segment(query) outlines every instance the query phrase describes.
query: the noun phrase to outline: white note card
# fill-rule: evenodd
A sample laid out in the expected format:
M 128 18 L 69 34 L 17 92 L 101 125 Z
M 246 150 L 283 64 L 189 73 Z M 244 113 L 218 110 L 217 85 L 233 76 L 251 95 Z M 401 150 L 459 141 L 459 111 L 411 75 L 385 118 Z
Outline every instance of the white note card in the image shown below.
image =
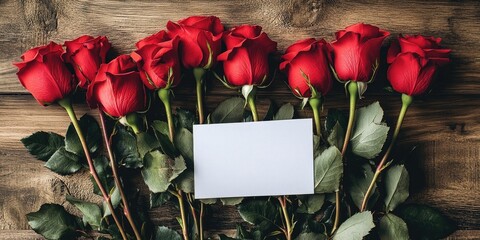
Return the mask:
M 297 195 L 314 193 L 314 175 L 312 119 L 296 119 L 290 120 L 199 125 L 193 125 L 194 153 L 194 187 L 196 199 L 261 196 Z

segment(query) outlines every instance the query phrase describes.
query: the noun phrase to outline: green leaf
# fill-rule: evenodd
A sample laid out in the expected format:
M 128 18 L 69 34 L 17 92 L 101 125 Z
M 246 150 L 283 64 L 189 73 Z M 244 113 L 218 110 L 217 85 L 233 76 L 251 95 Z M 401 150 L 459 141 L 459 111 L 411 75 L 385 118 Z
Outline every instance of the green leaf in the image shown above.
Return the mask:
M 258 225 L 264 223 L 268 225 L 273 224 L 277 217 L 277 209 L 271 201 L 267 200 L 254 199 L 243 203 L 238 206 L 238 211 L 243 220 L 251 224 Z
M 176 133 L 174 139 L 175 145 L 182 156 L 183 156 L 188 159 L 193 160 L 193 136 L 191 132 L 187 129 L 185 128 L 180 128 Z
M 75 231 L 80 228 L 79 224 L 79 219 L 69 213 L 61 206 L 57 204 L 45 204 L 41 206 L 40 211 L 29 213 L 26 215 L 28 223 L 33 230 L 47 239 L 73 239 L 78 236 L 78 232 Z
M 344 222 L 340 226 L 333 237 L 334 240 L 362 240 L 364 236 L 368 235 L 371 229 L 375 226 L 373 222 L 373 217 L 371 211 L 366 211 L 364 212 L 358 213 L 349 218 Z
M 51 170 L 52 171 L 61 175 L 66 175 L 71 174 L 76 172 L 82 168 L 82 165 L 78 156 L 68 151 L 63 147 L 61 147 L 55 152 L 45 164 L 44 166 Z
M 40 160 L 47 161 L 59 148 L 64 146 L 64 137 L 55 133 L 51 132 L 46 132 L 40 131 L 20 140 L 31 154 Z
M 190 131 L 192 131 L 193 127 L 193 125 L 195 122 L 196 117 L 194 112 L 179 108 L 176 109 L 177 128 L 185 128 L 189 130 Z
M 380 221 L 380 223 L 378 227 L 378 233 L 381 240 L 388 240 L 392 239 L 399 240 L 408 240 L 409 238 L 407 224 L 400 218 L 391 213 L 387 213 L 389 214 L 384 215 Z
M 224 234 L 220 234 L 218 235 L 220 240 L 242 240 L 238 238 L 235 238 L 229 237 Z
M 336 147 L 332 146 L 324 151 L 314 160 L 315 168 L 315 192 L 320 193 L 335 192 L 339 187 L 340 179 L 343 173 L 343 168 L 342 157 L 340 151 Z
M 96 171 L 101 183 L 106 189 L 108 191 L 114 187 L 114 181 L 110 166 L 109 167 L 109 162 L 105 156 L 101 154 L 101 156 L 96 157 L 93 162 Z M 94 187 L 93 192 L 98 195 L 102 196 L 102 194 L 98 186 L 93 177 L 90 178 L 92 182 Z
M 176 231 L 164 226 L 157 226 L 155 230 L 155 235 L 154 240 L 167 240 L 165 239 L 172 240 L 182 240 L 182 239 L 181 235 L 177 232 Z
M 455 224 L 448 218 L 443 215 L 436 209 L 425 205 L 417 204 L 409 204 L 400 208 L 397 215 L 403 219 L 407 224 L 409 231 L 411 235 L 412 239 L 440 239 L 444 238 L 453 233 L 456 229 Z
M 325 128 L 329 133 L 332 130 L 336 123 L 339 123 L 343 130 L 347 128 L 348 120 L 348 114 L 340 110 L 333 108 L 329 108 L 325 123 Z
M 302 233 L 294 240 L 324 240 L 328 238 L 324 235 L 319 233 L 310 232 L 308 233 Z
M 402 203 L 408 198 L 409 194 L 409 175 L 406 169 L 403 165 L 392 166 L 386 173 L 385 176 L 385 196 L 384 200 L 387 211 L 393 211 L 398 205 Z
M 138 152 L 139 153 L 141 158 L 143 158 L 147 152 L 149 152 L 160 147 L 160 143 L 159 142 L 156 138 L 157 137 L 153 136 L 147 132 L 142 132 L 136 135 Z
M 208 205 L 216 204 L 218 200 L 219 199 L 213 198 L 211 199 L 200 199 L 201 202 Z
M 116 160 L 122 165 L 128 168 L 138 168 L 142 167 L 142 159 L 139 154 L 137 147 L 137 141 L 134 135 L 122 127 L 118 126 L 116 131 L 112 138 L 112 142 L 111 146 L 115 156 Z
M 186 193 L 193 193 L 194 191 L 194 175 L 193 171 L 187 169 L 174 180 L 174 181 L 179 189 Z
M 163 154 L 160 151 L 156 150 L 146 154 L 144 158 L 144 166 L 142 170 L 142 175 L 145 182 L 151 191 L 155 193 L 160 192 L 165 192 L 168 188 L 173 180 L 179 176 L 186 168 L 185 162 L 182 156 L 172 159 L 168 156 Z
M 116 209 L 118 205 L 119 205 L 121 201 L 121 197 L 120 193 L 116 187 L 114 187 L 110 190 L 109 195 L 114 209 Z M 105 201 L 102 202 L 103 206 L 104 214 L 103 216 L 105 217 L 111 215 L 111 213 L 110 209 Z
M 324 203 L 325 199 L 325 194 L 314 194 L 316 195 L 299 196 L 299 205 L 296 212 L 300 213 L 313 214 L 319 211 L 322 207 Z
M 235 206 L 239 204 L 243 201 L 244 198 L 242 197 L 233 197 L 231 198 L 221 198 L 220 201 L 221 201 L 223 205 L 230 206 Z
M 153 193 L 151 191 L 150 196 L 150 209 L 162 206 L 165 203 L 170 199 L 172 195 L 169 192 Z
M 177 150 L 170 140 L 169 136 L 169 132 L 168 125 L 166 122 L 157 120 L 153 122 L 152 127 L 154 128 L 156 137 L 159 141 L 162 152 L 169 156 L 174 157 L 178 155 Z
M 243 119 L 243 115 L 245 102 L 244 99 L 237 97 L 233 98 L 231 98 L 226 100 L 219 104 L 219 105 L 212 113 L 210 117 L 211 122 L 214 123 L 224 123 L 241 122 Z
M 383 114 L 383 110 L 378 102 L 376 102 L 368 106 L 361 108 L 356 111 L 356 120 L 353 133 L 351 139 L 351 144 L 353 153 L 357 155 L 368 159 L 372 159 L 376 157 L 381 151 L 386 139 L 388 134 L 389 128 L 385 123 L 382 123 Z
M 80 118 L 79 123 L 83 135 L 86 141 L 90 154 L 94 155 L 101 147 L 102 142 L 101 131 L 99 126 L 97 122 L 92 116 L 86 114 Z M 65 149 L 70 152 L 74 153 L 79 156 L 85 156 L 85 154 L 81 143 L 73 124 L 70 124 L 67 130 L 65 138 Z
M 67 194 L 66 199 L 67 201 L 74 205 L 81 211 L 83 215 L 83 219 L 84 223 L 88 223 L 94 230 L 100 230 L 101 225 L 102 215 L 100 207 L 96 204 L 84 201 L 73 197 Z
M 262 119 L 265 121 L 269 120 L 273 120 L 274 114 L 275 116 L 275 111 L 276 107 L 274 102 L 273 102 L 269 99 L 268 98 L 268 103 L 269 103 L 267 112 L 266 113 L 264 118 Z
M 338 149 L 342 149 L 344 141 L 345 135 L 345 131 L 342 127 L 338 121 L 333 127 L 327 139 L 327 140 L 330 145 L 330 146 L 334 146 L 338 148 Z
M 371 182 L 373 178 L 374 174 L 369 164 L 365 164 L 360 167 L 358 172 L 351 173 L 346 175 L 348 179 L 350 188 L 349 189 L 349 193 L 352 199 L 356 206 L 360 209 L 364 198 Z M 379 195 L 376 183 L 375 183 L 368 202 L 366 206 L 373 206 L 378 199 Z
M 292 119 L 294 116 L 294 108 L 292 104 L 288 103 L 280 107 L 280 108 L 275 115 L 274 114 L 273 120 L 285 120 Z

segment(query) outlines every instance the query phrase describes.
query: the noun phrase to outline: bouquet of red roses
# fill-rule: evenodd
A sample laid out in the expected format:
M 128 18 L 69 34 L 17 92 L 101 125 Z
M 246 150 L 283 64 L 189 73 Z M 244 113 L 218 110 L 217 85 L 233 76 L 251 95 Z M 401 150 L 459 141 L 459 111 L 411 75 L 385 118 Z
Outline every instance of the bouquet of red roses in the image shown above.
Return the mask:
M 29 50 L 22 55 L 22 61 L 17 63 L 19 80 L 41 105 L 61 105 L 72 121 L 64 137 L 53 132 L 38 132 L 21 140 L 29 152 L 57 174 L 65 175 L 88 169 L 92 177 L 94 192 L 102 197 L 101 205 L 67 195 L 66 200 L 82 213 L 82 218 L 71 214 L 58 204 L 45 204 L 36 212 L 27 214 L 30 227 L 48 239 L 70 239 L 82 236 L 103 239 L 205 239 L 204 221 L 211 204 L 217 204 L 217 199 L 195 200 L 193 182 L 194 158 L 192 124 L 205 124 L 290 119 L 294 117 L 294 107 L 288 103 L 276 109 L 273 103 L 265 114 L 259 114 L 256 105 L 257 91 L 264 91 L 278 75 L 283 74 L 293 94 L 301 100 L 301 109 L 308 104 L 312 110 L 315 129 L 314 146 L 315 194 L 304 196 L 279 196 L 248 198 L 220 199 L 223 205 L 236 205 L 240 216 L 251 225 L 238 224 L 236 236 L 219 235 L 219 239 L 348 239 L 377 238 L 381 239 L 442 238 L 455 231 L 452 223 L 435 209 L 419 204 L 405 203 L 409 195 L 409 174 L 402 161 L 391 158 L 404 118 L 415 96 L 426 93 L 441 66 L 449 62 L 449 50 L 440 46 L 441 39 L 418 35 L 397 37 L 389 47 L 387 57 L 387 77 L 393 89 L 401 95 L 402 106 L 391 138 L 387 143 L 390 127 L 383 121 L 383 110 L 378 102 L 357 109 L 357 102 L 361 100 L 370 82 L 374 80 L 381 64 L 380 49 L 389 32 L 371 25 L 359 23 L 337 32 L 333 42 L 311 38 L 299 41 L 288 47 L 282 56 L 278 74 L 273 56 L 277 51 L 277 43 L 270 39 L 260 26 L 244 25 L 225 30 L 218 17 L 193 16 L 176 22 L 168 22 L 166 28 L 137 42 L 135 52 L 110 59 L 109 50 L 111 46 L 106 37 L 83 36 L 60 45 L 52 42 Z M 158 207 L 169 201 L 175 202 L 179 210 L 181 234 L 170 228 L 152 225 L 140 204 L 135 189 L 126 189 L 120 173 L 122 168 L 138 171 L 150 191 L 150 208 Z M 225 100 L 207 116 L 204 105 L 205 82 L 215 78 L 231 89 L 237 90 L 244 96 Z M 172 93 L 182 82 L 195 80 L 197 105 L 196 111 L 172 107 Z M 329 109 L 324 121 L 321 116 L 324 102 L 334 83 L 334 79 L 342 83 L 349 99 L 349 110 Z M 85 102 L 99 113 L 94 117 L 87 115 L 77 118 L 73 104 Z

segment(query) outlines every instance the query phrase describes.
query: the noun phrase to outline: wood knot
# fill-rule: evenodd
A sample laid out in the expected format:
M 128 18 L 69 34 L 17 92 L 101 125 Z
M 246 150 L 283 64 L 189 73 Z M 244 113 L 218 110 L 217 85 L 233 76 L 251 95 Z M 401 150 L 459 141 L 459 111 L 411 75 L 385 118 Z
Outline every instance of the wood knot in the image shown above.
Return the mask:
M 34 30 L 43 32 L 48 34 L 49 32 L 56 31 L 57 27 L 57 10 L 54 2 L 47 0 L 25 0 L 20 2 L 23 8 L 24 17 L 26 24 L 27 28 L 33 28 Z
M 285 22 L 290 25 L 296 27 L 309 27 L 314 25 L 318 23 L 322 18 L 325 14 L 326 9 L 328 6 L 328 1 L 324 0 L 294 0 L 290 2 L 289 6 L 286 10 L 285 15 Z

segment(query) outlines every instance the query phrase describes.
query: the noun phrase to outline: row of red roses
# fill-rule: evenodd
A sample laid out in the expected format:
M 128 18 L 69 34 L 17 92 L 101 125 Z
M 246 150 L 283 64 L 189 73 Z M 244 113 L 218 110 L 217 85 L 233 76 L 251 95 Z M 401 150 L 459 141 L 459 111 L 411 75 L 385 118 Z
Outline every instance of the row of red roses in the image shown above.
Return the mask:
M 19 68 L 18 75 L 20 81 L 42 105 L 58 102 L 71 113 L 71 106 L 65 106 L 63 99 L 68 97 L 77 87 L 87 88 L 87 100 L 92 109 L 96 107 L 114 117 L 123 117 L 134 112 L 145 110 L 147 103 L 145 87 L 158 91 L 159 96 L 164 103 L 170 127 L 170 137 L 173 137 L 169 96 L 170 89 L 180 84 L 182 68 L 192 69 L 197 85 L 197 99 L 200 123 L 204 121 L 201 91 L 205 72 L 213 68 L 217 61 L 223 62 L 224 78 L 218 77 L 227 87 L 241 89 L 250 106 L 254 121 L 257 117 L 254 101 L 256 88 L 270 84 L 269 55 L 277 50 L 276 42 L 272 41 L 259 26 L 243 25 L 225 32 L 218 17 L 210 17 L 190 17 L 177 23 L 169 22 L 166 29 L 137 42 L 137 49 L 129 55 L 122 55 L 106 64 L 106 55 L 111 45 L 105 37 L 97 37 L 83 36 L 72 41 L 65 42 L 66 51 L 59 45 L 54 43 L 31 49 L 22 55 L 23 62 L 14 64 Z M 287 75 L 289 85 L 295 95 L 309 101 L 314 113 L 317 133 L 320 136 L 319 109 L 323 97 L 329 92 L 333 84 L 332 75 L 340 81 L 345 83 L 350 95 L 350 117 L 341 155 L 345 154 L 354 120 L 355 101 L 366 89 L 367 83 L 373 80 L 379 64 L 380 46 L 389 33 L 367 24 L 356 24 L 336 33 L 336 40 L 329 44 L 323 39 L 317 40 L 312 38 L 299 41 L 287 48 L 279 68 Z M 389 48 L 387 62 L 391 64 L 388 69 L 387 76 L 394 89 L 402 94 L 403 105 L 391 144 L 378 166 L 371 187 L 374 184 L 384 165 L 394 143 L 412 96 L 424 93 L 428 88 L 438 67 L 448 62 L 449 49 L 440 49 L 440 38 L 417 36 L 401 36 Z M 222 40 L 227 50 L 222 53 Z M 369 192 L 365 194 L 364 203 L 368 200 Z M 76 77 L 70 71 L 69 66 L 73 67 Z M 75 126 L 76 116 L 70 115 Z M 334 229 L 339 225 L 337 216 Z M 104 194 L 104 198 L 108 201 L 108 194 Z M 90 168 L 95 178 L 95 171 Z M 136 124 L 128 124 L 134 128 Z
M 218 17 L 190 17 L 177 23 L 169 22 L 167 26 L 168 32 L 163 30 L 138 42 L 137 49 L 130 56 L 122 55 L 105 65 L 105 61 L 110 45 L 106 37 L 97 37 L 83 36 L 72 41 L 65 41 L 66 51 L 56 43 L 34 48 L 22 55 L 23 62 L 14 64 L 19 68 L 18 76 L 24 87 L 28 89 L 39 102 L 44 105 L 55 102 L 67 96 L 78 86 L 87 89 L 87 99 L 91 107 L 99 106 L 111 116 L 120 117 L 132 112 L 144 110 L 146 106 L 145 91 L 141 83 L 153 90 L 174 87 L 180 83 L 181 70 L 180 61 L 185 69 L 211 69 L 217 61 L 223 62 L 226 83 L 235 87 L 267 84 L 269 71 L 268 55 L 276 51 L 276 44 L 257 26 L 244 25 L 224 32 Z M 329 44 L 324 39 L 316 40 L 312 38 L 299 41 L 287 48 L 279 68 L 286 73 L 289 84 L 294 94 L 303 98 L 308 98 L 318 93 L 324 97 L 332 87 L 331 64 L 337 78 L 342 81 L 370 82 L 375 73 L 375 66 L 378 62 L 381 43 L 390 34 L 371 25 L 356 24 L 336 33 L 336 40 Z M 416 36 L 406 36 L 393 43 L 388 52 L 387 60 L 390 65 L 387 75 L 393 88 L 397 91 L 411 96 L 425 93 L 438 66 L 447 62 L 449 49 L 440 49 L 440 38 Z M 64 61 L 72 65 L 77 79 L 72 75 Z M 221 54 L 221 43 L 222 35 L 227 50 Z

